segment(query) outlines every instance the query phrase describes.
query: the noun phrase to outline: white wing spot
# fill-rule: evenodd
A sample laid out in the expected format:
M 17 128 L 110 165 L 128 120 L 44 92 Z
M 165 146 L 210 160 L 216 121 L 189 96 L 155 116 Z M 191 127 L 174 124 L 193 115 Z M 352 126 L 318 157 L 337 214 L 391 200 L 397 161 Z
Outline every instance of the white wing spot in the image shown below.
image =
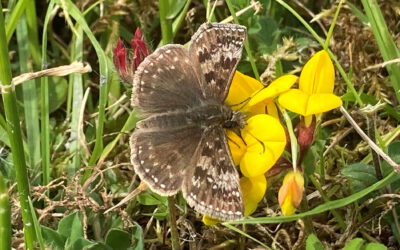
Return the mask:
M 176 69 L 174 68 L 176 67 L 172 65 L 170 68 L 172 70 Z
M 165 189 L 164 188 L 166 187 L 165 184 L 160 184 L 161 188 Z
M 163 54 L 159 54 L 161 55 L 157 58 L 159 59 L 162 59 L 163 58 Z
M 148 70 L 144 70 L 144 73 L 148 73 L 149 71 Z
M 178 57 L 174 57 L 173 59 L 176 63 L 178 61 Z
M 241 216 L 242 214 L 242 212 L 238 211 L 234 214 Z
M 225 214 L 226 214 L 226 210 L 222 209 L 221 212 Z
M 229 216 L 230 215 L 233 215 L 233 212 L 232 211 L 228 211 Z
M 168 54 L 172 51 L 170 49 L 165 51 L 167 52 L 165 53 L 169 53 Z
M 145 170 L 146 173 L 149 173 L 150 171 L 149 167 L 148 169 L 147 167 Z
M 217 185 L 213 185 L 212 189 L 217 189 Z
M 211 205 L 207 206 L 211 209 L 214 207 Z
M 207 177 L 207 181 L 211 183 L 213 182 L 213 179 L 211 177 Z
M 139 162 L 142 164 L 144 164 L 144 161 L 142 160 Z
M 205 205 L 204 201 L 201 201 L 200 204 L 204 206 Z

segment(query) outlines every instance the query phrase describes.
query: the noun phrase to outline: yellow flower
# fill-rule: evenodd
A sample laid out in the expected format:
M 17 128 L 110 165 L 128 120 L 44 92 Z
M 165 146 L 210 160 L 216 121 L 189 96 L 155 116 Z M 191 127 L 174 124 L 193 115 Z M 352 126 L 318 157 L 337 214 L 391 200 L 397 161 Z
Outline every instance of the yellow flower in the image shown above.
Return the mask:
M 318 114 L 325 112 L 340 106 L 342 103 L 341 99 L 333 94 L 334 82 L 334 68 L 331 60 L 328 54 L 325 50 L 323 50 L 316 53 L 305 65 L 301 73 L 299 80 L 299 89 L 291 89 L 285 93 L 281 94 L 279 98 L 279 103 L 285 108 L 291 111 L 299 114 L 305 117 L 305 122 L 307 126 L 311 124 L 312 116 Z
M 291 170 L 285 176 L 281 187 L 278 194 L 278 199 L 282 212 L 285 216 L 289 216 L 293 214 L 301 201 L 304 189 L 304 179 L 302 174 L 298 171 L 295 172 Z

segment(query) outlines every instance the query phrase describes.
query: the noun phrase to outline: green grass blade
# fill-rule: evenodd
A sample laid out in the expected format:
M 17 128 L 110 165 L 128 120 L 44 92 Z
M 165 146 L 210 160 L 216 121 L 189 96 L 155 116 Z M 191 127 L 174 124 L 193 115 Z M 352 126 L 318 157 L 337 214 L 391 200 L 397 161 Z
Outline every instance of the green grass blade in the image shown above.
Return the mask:
M 72 164 L 69 165 L 68 172 L 68 176 L 73 176 L 81 164 L 81 148 L 79 140 L 79 116 L 83 98 L 83 80 L 81 74 L 71 74 L 69 77 L 69 85 L 72 86 L 72 104 L 71 123 L 70 127 L 71 131 L 71 142 L 70 151 L 73 156 L 72 160 Z M 71 44 L 71 57 L 72 61 L 82 61 L 83 53 L 83 30 L 79 25 L 76 30 L 78 36 L 74 38 Z
M 387 61 L 398 58 L 400 57 L 400 53 L 389 31 L 385 21 L 382 13 L 376 0 L 362 0 L 363 7 L 367 16 L 377 43 L 382 56 L 384 61 Z M 388 71 L 390 79 L 390 82 L 395 91 L 397 99 L 400 103 L 400 64 L 389 64 L 385 66 Z
M 48 81 L 48 77 L 41 77 L 41 133 L 41 145 L 42 167 L 42 183 L 44 186 L 48 184 L 50 180 L 50 139 L 49 116 L 49 98 Z M 44 23 L 43 27 L 42 44 L 42 57 L 41 61 L 42 69 L 47 69 L 47 33 L 49 20 L 53 9 L 55 4 L 54 0 L 50 0 L 46 14 Z
M 31 199 L 29 197 L 29 204 L 32 218 L 34 227 L 36 232 L 36 237 L 39 243 L 40 250 L 45 250 L 45 247 L 43 238 L 41 232 L 40 226 L 38 221 L 36 215 Z
M 18 1 L 11 13 L 8 19 L 7 18 L 7 23 L 5 27 L 6 29 L 6 38 L 7 44 L 8 44 L 16 28 L 18 22 L 22 14 L 26 7 L 29 0 L 22 0 Z
M 39 120 L 39 115 L 37 107 L 37 103 L 36 88 L 35 80 L 30 80 L 22 83 L 23 97 L 24 111 L 26 127 L 28 151 L 29 153 L 29 159 L 30 167 L 33 169 L 36 165 L 40 163 L 40 143 Z M 25 15 L 22 15 L 18 23 L 16 32 L 17 34 L 18 49 L 20 68 L 20 72 L 23 73 L 29 72 L 29 56 L 30 56 L 28 44 L 26 41 L 29 41 L 28 32 Z
M 27 173 L 27 169 L 25 163 L 25 157 L 22 137 L 16 98 L 14 89 L 11 85 L 12 77 L 8 51 L 8 46 L 3 16 L 1 12 L 0 14 L 0 79 L 2 90 L 3 103 L 7 121 L 7 130 L 9 137 L 14 167 L 15 168 L 18 191 L 22 217 L 24 225 L 25 245 L 27 249 L 34 249 L 35 231 L 32 223 L 32 219 L 29 210 L 30 210 L 28 202 L 29 196 L 29 185 Z M 0 9 L 2 9 L 2 5 L 0 1 Z
M 69 14 L 73 17 L 82 29 L 89 39 L 93 46 L 96 52 L 98 58 L 100 71 L 99 93 L 98 114 L 99 112 L 96 131 L 96 140 L 94 148 L 91 156 L 89 160 L 89 165 L 93 165 L 97 161 L 101 154 L 103 150 L 103 140 L 102 140 L 105 117 L 105 108 L 107 101 L 107 88 L 108 82 L 110 78 L 110 72 L 105 53 L 91 31 L 82 14 L 79 10 L 70 0 L 65 0 L 65 6 Z M 60 0 L 56 0 L 56 1 L 61 7 Z
M 361 191 L 344 198 L 337 200 L 327 202 L 316 207 L 308 211 L 290 216 L 265 217 L 245 219 L 238 221 L 226 222 L 222 224 L 257 224 L 280 223 L 294 221 L 305 217 L 322 213 L 326 211 L 338 208 L 343 207 L 365 196 L 370 193 L 383 187 L 399 179 L 399 175 L 394 171 L 383 179 L 368 187 Z
M 33 61 L 35 65 L 35 69 L 40 69 L 41 67 L 41 56 L 39 43 L 38 28 L 37 30 L 38 25 L 36 20 L 37 18 L 35 0 L 32 0 L 28 1 L 27 6 L 25 11 L 26 21 L 28 29 L 28 44 L 30 52 L 32 56 Z
M 8 190 L 2 174 L 0 172 L 0 250 L 6 250 L 11 249 L 12 225 L 11 227 L 11 210 L 8 192 Z

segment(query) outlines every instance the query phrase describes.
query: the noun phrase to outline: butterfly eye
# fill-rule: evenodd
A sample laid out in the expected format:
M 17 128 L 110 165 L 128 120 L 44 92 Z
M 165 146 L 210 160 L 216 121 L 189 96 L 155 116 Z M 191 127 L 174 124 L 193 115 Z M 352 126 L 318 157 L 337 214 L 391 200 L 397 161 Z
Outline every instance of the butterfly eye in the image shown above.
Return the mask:
M 231 128 L 235 127 L 235 122 L 231 120 L 228 120 L 224 122 L 223 127 L 226 128 Z

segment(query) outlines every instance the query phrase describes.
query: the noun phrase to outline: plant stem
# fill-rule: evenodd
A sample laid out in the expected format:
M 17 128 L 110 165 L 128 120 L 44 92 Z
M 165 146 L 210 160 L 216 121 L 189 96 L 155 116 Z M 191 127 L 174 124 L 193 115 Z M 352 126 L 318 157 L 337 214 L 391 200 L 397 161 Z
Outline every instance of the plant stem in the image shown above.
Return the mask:
M 330 27 L 327 36 L 324 46 L 323 45 L 324 50 L 328 50 L 329 48 L 329 43 L 332 36 L 334 27 L 342 5 L 344 1 L 345 0 L 341 0 L 338 5 L 336 9 L 336 11 Z
M 290 118 L 285 109 L 278 105 L 278 107 L 280 110 L 285 121 L 291 144 L 292 165 L 295 172 L 297 168 L 297 147 L 298 149 L 297 139 L 294 133 L 293 128 L 292 122 Z
M 170 217 L 170 221 L 171 239 L 172 250 L 176 250 L 180 249 L 179 240 L 179 236 L 177 228 L 176 219 L 175 197 L 175 196 L 168 196 L 168 205 Z
M 168 11 L 169 13 L 169 4 L 168 0 L 159 0 L 159 11 L 160 21 L 162 36 L 162 41 L 164 45 L 168 44 L 172 42 L 172 33 L 173 35 L 172 28 L 172 21 L 167 16 Z
M 34 249 L 35 231 L 32 222 L 28 200 L 29 196 L 29 185 L 26 166 L 25 163 L 25 158 L 18 111 L 14 88 L 11 84 L 12 78 L 5 29 L 3 13 L 0 13 L 0 78 L 3 101 L 7 124 L 7 130 L 10 142 L 13 161 L 15 170 L 21 210 L 24 227 L 25 245 L 27 249 Z M 0 2 L 0 10 L 2 6 Z
M 252 54 L 249 44 L 248 40 L 245 40 L 244 42 L 244 46 L 247 54 L 249 58 L 249 61 L 251 65 L 253 72 L 254 75 L 257 80 L 260 81 L 260 78 L 258 70 L 255 63 L 255 60 Z M 236 13 L 230 0 L 227 0 L 225 1 L 227 5 L 232 17 L 234 21 L 234 23 L 239 24 L 239 22 Z
M 11 211 L 9 199 L 8 190 L 5 182 L 1 173 L 0 174 L 0 240 L 0 249 L 2 250 L 6 250 L 11 249 L 11 236 L 12 231 L 11 220 Z

